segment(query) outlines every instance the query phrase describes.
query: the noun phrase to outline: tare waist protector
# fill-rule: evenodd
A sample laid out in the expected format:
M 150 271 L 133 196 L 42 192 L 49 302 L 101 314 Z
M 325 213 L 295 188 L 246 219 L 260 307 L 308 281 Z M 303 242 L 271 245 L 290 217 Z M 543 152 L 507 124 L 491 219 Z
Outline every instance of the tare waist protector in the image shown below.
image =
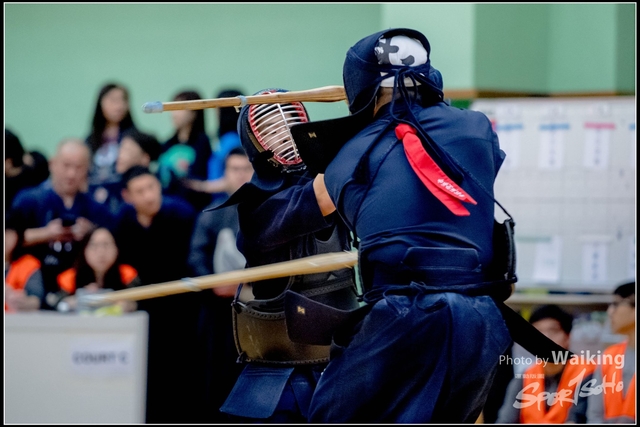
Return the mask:
M 292 341 L 288 335 L 285 308 L 285 292 L 270 300 L 254 300 L 250 291 L 251 285 L 244 284 L 233 302 L 233 320 L 235 344 L 242 361 L 282 365 L 314 364 L 328 362 L 330 343 L 312 344 Z M 293 277 L 287 288 L 289 292 L 294 291 L 298 294 L 327 306 L 336 307 L 342 310 L 351 310 L 359 307 L 354 279 L 350 268 L 325 274 L 320 281 L 318 275 Z M 331 322 L 316 322 L 310 327 L 323 329 L 330 326 Z M 313 336 L 317 335 L 318 331 L 310 330 L 308 335 Z M 326 335 L 332 332 L 322 330 L 321 334 Z

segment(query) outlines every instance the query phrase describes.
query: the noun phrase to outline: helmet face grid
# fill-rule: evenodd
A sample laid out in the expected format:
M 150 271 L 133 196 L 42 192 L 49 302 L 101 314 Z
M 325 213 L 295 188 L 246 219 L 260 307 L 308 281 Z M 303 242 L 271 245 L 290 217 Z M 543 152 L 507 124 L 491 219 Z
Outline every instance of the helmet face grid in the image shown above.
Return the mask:
M 254 104 L 249 107 L 248 115 L 248 119 L 251 131 L 262 148 L 273 153 L 273 160 L 285 167 L 285 168 L 301 164 L 302 160 L 290 130 L 291 125 L 309 122 L 308 117 L 304 108 L 300 102 L 285 104 Z

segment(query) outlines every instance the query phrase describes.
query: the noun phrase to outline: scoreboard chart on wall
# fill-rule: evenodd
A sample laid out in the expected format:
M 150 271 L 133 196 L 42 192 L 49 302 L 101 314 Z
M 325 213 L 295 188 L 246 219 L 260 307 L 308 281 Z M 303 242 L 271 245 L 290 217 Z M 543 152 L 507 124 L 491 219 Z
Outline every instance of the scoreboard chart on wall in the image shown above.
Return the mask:
M 520 98 L 478 99 L 471 104 L 470 109 L 483 112 L 491 121 L 500 141 L 500 146 L 507 156 L 498 174 L 494 189 L 496 198 L 515 217 L 518 288 L 535 288 L 572 292 L 611 292 L 617 283 L 635 279 L 636 97 L 589 97 L 585 98 Z

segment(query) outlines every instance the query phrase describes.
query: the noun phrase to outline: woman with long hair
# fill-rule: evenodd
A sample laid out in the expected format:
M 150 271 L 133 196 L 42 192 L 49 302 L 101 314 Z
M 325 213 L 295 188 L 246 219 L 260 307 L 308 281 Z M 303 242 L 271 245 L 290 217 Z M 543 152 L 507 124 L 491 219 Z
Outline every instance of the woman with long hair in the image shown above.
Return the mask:
M 98 227 L 89 233 L 82 241 L 78 257 L 75 262 L 74 266 L 58 275 L 58 284 L 62 293 L 66 295 L 58 305 L 58 311 L 72 311 L 77 309 L 77 302 L 76 293 L 82 288 L 84 293 L 97 293 L 107 289 L 116 291 L 132 287 L 140 284 L 137 272 L 135 268 L 120 261 L 120 254 L 113 235 L 109 229 L 102 227 Z M 124 301 L 117 303 L 123 311 L 133 311 L 138 307 L 134 301 Z
M 175 132 L 172 137 L 163 144 L 162 151 L 159 161 L 159 176 L 163 185 L 164 194 L 178 196 L 190 203 L 196 210 L 200 210 L 207 206 L 211 199 L 212 195 L 192 190 L 184 184 L 186 179 L 203 181 L 207 179 L 208 169 L 208 161 L 212 154 L 211 141 L 205 130 L 205 121 L 204 110 L 176 110 L 170 112 Z M 196 90 L 186 90 L 178 93 L 173 97 L 173 101 L 185 101 L 203 99 Z
M 94 111 L 91 131 L 86 140 L 92 151 L 92 164 L 89 176 L 89 186 L 97 190 L 101 185 L 119 181 L 119 176 L 115 170 L 115 166 L 122 134 L 126 131 L 135 127 L 131 114 L 129 102 L 129 92 L 123 85 L 116 83 L 107 83 L 100 89 Z M 94 197 L 100 202 L 100 193 L 94 193 Z
M 215 109 L 216 118 L 218 122 L 217 139 L 212 152 L 208 161 L 208 172 L 206 181 L 198 180 L 186 180 L 184 184 L 193 190 L 211 194 L 211 202 L 216 203 L 221 203 L 227 196 L 228 189 L 228 184 L 225 179 L 225 162 L 230 152 L 235 149 L 242 147 L 237 129 L 237 125 L 239 114 L 235 107 L 223 107 Z M 230 88 L 222 90 L 217 93 L 216 98 L 229 98 L 241 96 L 242 92 L 237 89 Z

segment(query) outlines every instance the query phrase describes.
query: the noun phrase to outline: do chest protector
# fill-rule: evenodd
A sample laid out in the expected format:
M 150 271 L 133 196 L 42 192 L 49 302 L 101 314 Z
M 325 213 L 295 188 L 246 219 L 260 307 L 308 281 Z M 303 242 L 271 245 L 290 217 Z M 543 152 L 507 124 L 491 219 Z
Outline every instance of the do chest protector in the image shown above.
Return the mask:
M 240 361 L 253 362 L 277 365 L 293 365 L 314 364 L 328 362 L 330 343 L 311 339 L 293 342 L 289 337 L 288 328 L 293 328 L 299 333 L 306 334 L 308 328 L 308 336 L 330 335 L 331 321 L 322 321 L 310 323 L 296 324 L 297 316 L 287 316 L 285 308 L 285 295 L 289 294 L 341 310 L 353 310 L 359 307 L 353 269 L 347 268 L 329 272 L 295 276 L 291 276 L 284 292 L 272 299 L 255 299 L 251 292 L 251 284 L 241 285 L 234 300 L 232 313 L 234 332 L 234 338 Z M 317 253 L 339 252 L 343 250 L 336 226 L 329 240 L 323 241 L 316 239 Z

